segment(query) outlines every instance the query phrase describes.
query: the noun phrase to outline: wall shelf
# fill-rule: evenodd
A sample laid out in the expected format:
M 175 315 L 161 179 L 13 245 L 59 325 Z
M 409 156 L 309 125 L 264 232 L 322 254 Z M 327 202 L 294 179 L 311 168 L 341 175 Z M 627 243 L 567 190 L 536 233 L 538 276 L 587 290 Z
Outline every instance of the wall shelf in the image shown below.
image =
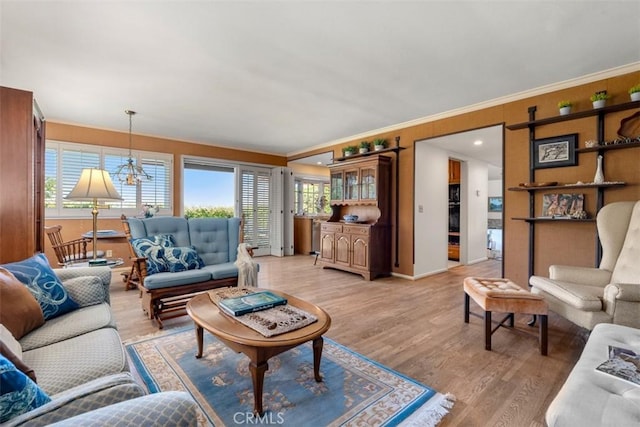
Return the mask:
M 607 106 L 601 108 L 582 111 L 577 112 L 566 115 L 562 115 L 519 123 L 505 126 L 508 130 L 516 130 L 556 123 L 594 116 L 601 114 L 606 114 L 614 112 L 637 108 L 640 108 L 640 101 L 633 101 L 625 103 Z
M 405 147 L 395 146 L 397 147 L 391 147 L 376 151 L 369 151 L 366 153 L 358 153 L 348 156 L 338 157 L 333 160 L 336 162 L 341 162 L 346 160 L 350 160 L 361 157 L 365 157 L 375 155 L 377 155 L 390 152 L 397 153 L 401 150 L 405 150 Z
M 580 148 L 575 151 L 581 153 L 592 152 L 598 152 L 619 149 L 624 149 L 629 148 L 640 147 L 640 142 L 631 142 L 629 143 L 624 143 L 604 145 L 599 145 L 594 147 L 590 147 Z
M 524 191 L 533 192 L 543 190 L 568 190 L 586 188 L 598 188 L 621 187 L 627 184 L 624 182 L 608 182 L 601 184 L 590 183 L 580 184 L 562 185 L 550 186 L 528 187 L 521 186 L 508 188 L 509 191 Z
M 533 222 L 596 222 L 595 218 L 580 219 L 566 218 L 560 218 L 538 217 L 513 217 L 512 220 L 519 220 L 528 222 L 532 223 Z

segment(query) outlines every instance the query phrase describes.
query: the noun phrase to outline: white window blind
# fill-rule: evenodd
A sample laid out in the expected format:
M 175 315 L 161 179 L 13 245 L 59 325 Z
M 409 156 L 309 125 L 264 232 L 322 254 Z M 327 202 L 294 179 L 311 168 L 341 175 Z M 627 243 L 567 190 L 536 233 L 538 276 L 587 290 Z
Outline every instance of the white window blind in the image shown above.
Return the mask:
M 244 220 L 244 241 L 259 249 L 253 251 L 257 255 L 264 255 L 269 254 L 270 240 L 270 225 L 271 219 L 270 196 L 270 170 L 248 169 L 242 168 L 240 179 L 241 193 L 241 210 Z
M 119 150 L 114 148 L 54 141 L 47 141 L 45 152 L 45 183 L 46 217 L 74 217 L 85 216 L 91 208 L 91 203 L 84 201 L 72 201 L 63 199 L 73 188 L 79 179 L 82 169 L 92 167 L 105 169 L 109 172 L 115 187 L 123 198 L 122 202 L 104 202 L 112 209 L 101 212 L 101 216 L 139 215 L 143 204 L 158 206 L 161 214 L 171 215 L 173 211 L 172 204 L 172 155 L 161 153 L 140 152 L 132 151 L 133 163 L 142 164 L 144 170 L 154 178 L 139 185 L 130 186 L 120 182 L 114 174 L 118 166 L 126 162 L 129 156 L 128 150 Z

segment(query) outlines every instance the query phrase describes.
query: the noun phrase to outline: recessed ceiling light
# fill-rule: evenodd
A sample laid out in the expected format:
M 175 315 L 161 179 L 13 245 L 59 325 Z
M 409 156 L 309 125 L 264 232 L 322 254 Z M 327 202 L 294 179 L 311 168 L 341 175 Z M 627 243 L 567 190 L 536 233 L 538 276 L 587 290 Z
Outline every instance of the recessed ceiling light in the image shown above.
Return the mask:
M 475 142 L 474 140 L 474 145 L 478 146 L 483 144 L 483 141 L 481 140 L 476 140 Z
M 319 165 L 322 165 L 323 164 L 322 161 L 317 161 L 318 166 Z

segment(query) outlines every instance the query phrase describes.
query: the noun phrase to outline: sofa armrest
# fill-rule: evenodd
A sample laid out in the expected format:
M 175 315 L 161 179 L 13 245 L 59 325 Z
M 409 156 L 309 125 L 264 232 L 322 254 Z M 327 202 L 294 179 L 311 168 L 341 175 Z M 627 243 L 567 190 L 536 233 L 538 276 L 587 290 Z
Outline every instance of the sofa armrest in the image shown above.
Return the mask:
M 63 282 L 75 278 L 85 276 L 95 276 L 99 277 L 103 286 L 106 298 L 105 302 L 110 303 L 109 288 L 111 281 L 111 276 L 112 272 L 110 267 L 70 267 L 68 268 L 58 269 L 54 269 L 56 276 Z
M 2 425 L 2 427 L 28 425 L 46 425 L 72 417 L 90 411 L 127 400 L 146 395 L 145 389 L 136 382 L 131 374 L 127 372 L 102 377 L 52 396 L 50 402 L 40 407 L 12 419 Z
M 599 286 L 603 287 L 610 283 L 611 273 L 610 271 L 603 269 L 584 267 L 557 265 L 551 265 L 549 268 L 549 278 L 553 280 L 575 283 L 592 286 Z
M 109 406 L 67 419 L 51 425 L 58 427 L 66 426 L 71 427 L 81 426 L 110 427 L 114 425 L 137 427 L 143 426 L 148 427 L 182 426 L 186 427 L 197 426 L 196 404 L 187 392 L 167 391 L 152 394 Z

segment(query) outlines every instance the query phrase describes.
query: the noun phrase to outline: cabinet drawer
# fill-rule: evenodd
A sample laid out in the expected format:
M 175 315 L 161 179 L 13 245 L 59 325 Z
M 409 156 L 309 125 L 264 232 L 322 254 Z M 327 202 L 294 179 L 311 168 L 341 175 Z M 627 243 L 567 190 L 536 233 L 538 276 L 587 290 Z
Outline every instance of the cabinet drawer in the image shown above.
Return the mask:
M 344 225 L 343 228 L 343 232 L 346 233 L 357 235 L 364 235 L 368 236 L 370 233 L 370 227 L 368 226 L 360 226 L 348 225 Z
M 331 232 L 342 232 L 343 228 L 342 224 L 330 223 L 326 223 L 326 222 L 321 224 L 321 229 L 322 231 Z

